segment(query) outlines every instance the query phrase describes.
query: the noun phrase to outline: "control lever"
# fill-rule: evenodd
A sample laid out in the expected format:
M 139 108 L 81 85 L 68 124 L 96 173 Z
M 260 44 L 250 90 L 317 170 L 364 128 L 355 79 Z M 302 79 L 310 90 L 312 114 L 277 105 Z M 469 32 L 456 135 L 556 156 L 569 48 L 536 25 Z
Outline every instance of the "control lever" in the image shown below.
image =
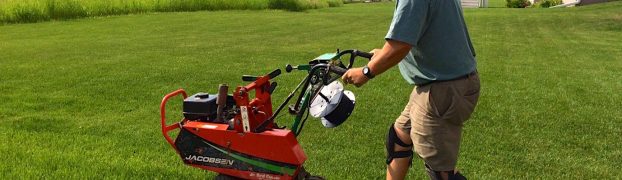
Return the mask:
M 242 78 L 243 81 L 250 82 L 255 81 L 260 77 L 256 76 L 248 75 L 243 75 Z M 272 79 L 276 77 L 281 74 L 281 70 L 279 69 L 277 69 L 273 71 L 267 75 L 270 78 L 268 79 Z
M 287 73 L 288 73 L 295 69 L 298 69 L 298 66 L 292 66 L 291 64 L 287 64 L 285 69 Z
M 258 78 L 257 76 L 247 75 L 243 75 L 242 77 L 242 81 L 251 82 L 257 80 Z
M 219 122 L 224 122 L 223 119 L 223 115 L 224 107 L 226 104 L 227 99 L 228 85 L 226 84 L 221 84 L 219 87 L 219 89 L 217 99 L 217 114 L 216 121 Z
M 276 88 L 278 84 L 276 83 L 278 82 L 272 82 L 270 86 L 270 89 L 268 91 L 269 95 L 270 93 L 271 95 Z

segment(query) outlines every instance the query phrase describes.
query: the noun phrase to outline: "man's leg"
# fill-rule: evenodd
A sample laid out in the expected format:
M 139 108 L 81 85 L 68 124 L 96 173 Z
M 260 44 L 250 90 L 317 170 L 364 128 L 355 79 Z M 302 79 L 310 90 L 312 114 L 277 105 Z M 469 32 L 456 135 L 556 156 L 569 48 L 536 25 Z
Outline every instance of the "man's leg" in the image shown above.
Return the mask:
M 408 102 L 404 109 L 400 115 L 396 120 L 395 123 L 390 126 L 387 136 L 386 148 L 387 150 L 387 172 L 386 179 L 389 180 L 395 179 L 400 180 L 404 179 L 412 162 L 413 155 L 412 146 L 412 141 L 409 134 L 411 127 L 410 111 L 413 104 L 413 97 L 416 96 L 416 88 L 414 88 L 411 94 Z
M 388 163 L 387 169 L 387 173 L 386 180 L 400 180 L 404 179 L 412 162 L 412 142 L 408 132 L 403 132 L 403 130 L 395 127 L 391 126 L 395 132 L 400 141 L 404 142 L 411 146 L 405 147 L 398 144 L 393 144 L 395 152 L 411 152 L 410 156 L 401 158 L 392 158 L 392 161 Z
M 466 180 L 466 177 L 465 177 L 461 174 L 459 172 L 457 169 L 457 168 L 451 171 L 435 171 L 430 168 L 427 164 L 425 164 L 425 168 L 426 172 L 427 173 L 431 180 Z
M 403 180 L 405 177 L 412 162 L 412 153 L 410 156 L 401 158 L 392 158 L 392 160 L 387 167 L 387 173 L 386 180 Z M 425 169 L 430 179 L 435 180 L 455 180 L 467 179 L 458 172 L 457 168 L 452 171 L 435 171 L 430 168 L 426 163 L 425 165 Z M 395 133 L 399 139 L 403 142 L 407 142 L 411 143 L 411 139 L 409 133 L 405 132 L 398 128 L 392 127 L 390 128 L 394 128 Z M 412 151 L 412 144 L 406 144 L 411 146 L 405 147 L 394 143 L 394 152 L 405 152 Z
M 446 179 L 467 179 L 455 170 L 458 158 L 461 135 L 463 123 L 469 118 L 475 107 L 479 94 L 479 80 L 476 74 L 468 78 L 459 80 L 435 83 L 420 88 L 414 104 L 411 113 L 411 130 L 410 135 L 412 139 L 414 148 L 417 153 L 424 161 L 426 170 L 431 179 L 435 180 Z

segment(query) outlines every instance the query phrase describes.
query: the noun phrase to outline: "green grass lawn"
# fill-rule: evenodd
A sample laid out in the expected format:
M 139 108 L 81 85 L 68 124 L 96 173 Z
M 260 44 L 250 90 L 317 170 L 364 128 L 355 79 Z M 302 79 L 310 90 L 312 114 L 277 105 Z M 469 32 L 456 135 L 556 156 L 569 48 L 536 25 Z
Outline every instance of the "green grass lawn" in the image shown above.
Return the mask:
M 241 85 L 241 74 L 263 74 L 288 63 L 297 64 L 338 48 L 355 48 L 367 50 L 381 46 L 391 18 L 394 4 L 382 4 L 353 4 L 338 8 L 322 9 L 299 13 L 267 10 L 178 13 L 158 13 L 0 26 L 0 176 L 9 179 L 21 178 L 72 179 L 201 179 L 213 177 L 213 173 L 185 166 L 161 136 L 159 122 L 159 105 L 162 95 L 182 87 L 189 92 L 216 92 L 218 84 Z M 618 176 L 622 159 L 622 114 L 620 110 L 622 81 L 622 1 L 585 7 L 562 9 L 465 9 L 465 15 L 476 50 L 482 82 L 482 95 L 476 111 L 465 127 L 459 165 L 465 175 L 477 179 L 614 179 Z M 403 81 L 396 67 L 361 88 L 350 88 L 357 96 L 357 106 L 349 121 L 335 129 L 324 129 L 317 120 L 310 120 L 299 139 L 309 159 L 305 164 L 308 170 L 331 179 L 380 179 L 384 177 L 384 137 L 387 128 L 402 110 L 412 87 Z M 282 100 L 304 74 L 282 74 L 276 80 L 280 84 L 273 99 L 275 104 Z M 421 160 L 415 160 L 408 177 L 412 179 L 425 179 Z M 170 111 L 179 111 L 179 102 L 168 105 Z M 287 125 L 292 117 L 284 116 L 277 120 Z M 181 118 L 179 112 L 170 117 Z

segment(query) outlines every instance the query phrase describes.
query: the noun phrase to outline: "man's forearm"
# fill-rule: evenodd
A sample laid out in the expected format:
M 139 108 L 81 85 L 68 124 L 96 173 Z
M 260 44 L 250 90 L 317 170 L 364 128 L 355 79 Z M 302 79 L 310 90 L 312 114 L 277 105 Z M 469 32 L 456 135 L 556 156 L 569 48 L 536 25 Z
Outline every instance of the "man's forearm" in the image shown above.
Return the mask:
M 387 40 L 387 41 L 383 47 L 380 51 L 375 53 L 371 60 L 368 64 L 368 66 L 373 74 L 376 75 L 382 74 L 384 72 L 397 64 L 408 54 L 412 46 L 410 44 L 398 41 L 391 40 Z

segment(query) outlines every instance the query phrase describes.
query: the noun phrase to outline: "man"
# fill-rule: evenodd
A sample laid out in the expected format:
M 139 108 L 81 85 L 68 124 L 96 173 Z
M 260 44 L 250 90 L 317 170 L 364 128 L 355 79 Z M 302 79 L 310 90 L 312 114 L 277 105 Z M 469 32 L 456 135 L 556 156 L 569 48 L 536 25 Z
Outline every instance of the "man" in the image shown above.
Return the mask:
M 365 67 L 349 69 L 342 77 L 343 82 L 360 87 L 371 79 L 399 63 L 399 69 L 406 81 L 415 85 L 405 109 L 390 128 L 387 137 L 387 179 L 400 179 L 404 178 L 412 161 L 413 149 L 425 162 L 424 166 L 431 179 L 467 179 L 457 171 L 456 166 L 463 123 L 469 118 L 475 107 L 479 96 L 480 86 L 479 79 L 476 69 L 475 53 L 463 18 L 461 6 L 459 0 L 398 0 L 393 19 L 388 33 L 385 38 L 386 42 L 382 49 L 375 49 L 373 57 Z

